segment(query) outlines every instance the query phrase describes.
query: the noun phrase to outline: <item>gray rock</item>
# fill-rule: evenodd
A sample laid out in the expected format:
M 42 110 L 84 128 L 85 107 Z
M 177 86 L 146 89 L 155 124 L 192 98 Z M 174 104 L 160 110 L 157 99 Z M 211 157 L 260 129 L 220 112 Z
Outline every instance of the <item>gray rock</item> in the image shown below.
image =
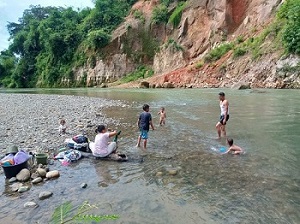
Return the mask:
M 82 183 L 81 186 L 81 188 L 86 188 L 87 186 L 87 184 L 86 183 Z
M 48 191 L 44 191 L 39 194 L 39 199 L 42 200 L 46 199 L 52 196 L 54 194 L 52 192 Z
M 31 179 L 35 179 L 39 177 L 39 174 L 36 172 L 31 174 Z
M 164 88 L 175 88 L 173 84 L 169 82 L 165 82 L 163 85 Z
M 21 186 L 20 188 L 19 186 L 18 193 L 22 193 L 28 191 L 30 188 L 27 186 Z
M 243 82 L 239 82 L 234 84 L 233 84 L 231 88 L 234 89 L 240 90 L 247 89 L 251 89 L 250 83 Z
M 34 208 L 38 207 L 37 203 L 36 203 L 32 201 L 28 202 L 27 201 L 24 205 L 24 208 Z
M 158 177 L 163 175 L 163 172 L 157 172 L 156 175 Z
M 46 173 L 47 173 L 45 169 L 39 168 L 38 168 L 36 172 L 37 172 L 40 177 L 46 177 Z
M 13 183 L 17 181 L 17 178 L 15 177 L 11 177 L 13 178 L 10 178 L 8 182 L 11 183 Z
M 21 183 L 15 183 L 11 185 L 11 190 L 14 192 L 18 191 L 21 186 L 22 188 L 23 184 Z
M 30 171 L 27 169 L 23 169 L 16 175 L 16 179 L 19 181 L 23 181 L 24 182 L 29 180 L 30 178 Z
M 33 181 L 32 179 L 32 184 L 37 184 L 43 181 L 44 180 L 40 177 L 35 178 Z

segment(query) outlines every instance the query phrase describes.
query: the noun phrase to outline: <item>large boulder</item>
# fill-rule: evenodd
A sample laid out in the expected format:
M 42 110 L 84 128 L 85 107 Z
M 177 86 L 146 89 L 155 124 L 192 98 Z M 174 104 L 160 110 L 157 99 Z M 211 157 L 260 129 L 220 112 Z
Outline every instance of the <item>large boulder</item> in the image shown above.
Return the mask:
M 142 81 L 139 86 L 139 88 L 149 88 L 150 86 L 149 82 L 145 81 Z
M 234 84 L 233 84 L 231 88 L 233 89 L 242 90 L 247 89 L 251 89 L 250 83 L 244 82 L 239 82 Z

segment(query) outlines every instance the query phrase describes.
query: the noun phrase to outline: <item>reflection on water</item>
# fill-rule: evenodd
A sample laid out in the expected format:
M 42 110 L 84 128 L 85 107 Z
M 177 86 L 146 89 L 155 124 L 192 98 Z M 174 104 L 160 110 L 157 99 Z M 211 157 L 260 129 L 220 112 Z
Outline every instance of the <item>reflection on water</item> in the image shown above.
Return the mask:
M 133 107 L 125 108 L 112 108 L 106 110 L 107 116 L 119 119 L 123 124 L 122 136 L 119 148 L 127 153 L 130 159 L 128 163 L 120 163 L 85 159 L 74 167 L 63 168 L 62 172 L 69 178 L 48 182 L 39 188 L 57 189 L 58 197 L 51 198 L 50 203 L 40 202 L 40 207 L 29 214 L 20 213 L 16 216 L 20 219 L 25 217 L 29 224 L 33 220 L 46 220 L 60 201 L 71 200 L 79 205 L 85 199 L 99 204 L 99 212 L 120 214 L 121 218 L 117 223 L 300 223 L 300 164 L 299 138 L 300 134 L 300 91 L 288 90 L 281 91 L 267 90 L 261 93 L 257 91 L 239 91 L 225 90 L 230 104 L 230 118 L 226 132 L 235 142 L 246 150 L 246 154 L 242 156 L 221 155 L 211 149 L 225 146 L 225 139 L 217 140 L 214 126 L 219 117 L 218 90 L 120 90 L 76 89 L 67 91 L 53 90 L 42 90 L 43 93 L 83 95 L 121 100 L 127 101 Z M 146 154 L 135 148 L 138 131 L 135 124 L 143 103 L 149 103 L 157 130 L 149 133 L 149 148 Z M 1 217 L 11 213 L 5 210 L 5 204 L 22 211 L 22 205 L 15 205 L 14 198 L 1 196 Z M 158 127 L 158 110 L 163 105 L 167 110 L 167 126 Z M 81 182 L 87 182 L 89 187 L 85 190 L 79 188 Z M 44 206 L 48 206 L 48 213 L 39 215 L 46 210 Z M 170 170 L 176 170 L 176 175 L 170 174 Z M 25 195 L 25 200 L 35 197 Z M 33 193 L 38 191 L 37 187 L 32 189 Z M 72 170 L 72 176 L 68 173 Z

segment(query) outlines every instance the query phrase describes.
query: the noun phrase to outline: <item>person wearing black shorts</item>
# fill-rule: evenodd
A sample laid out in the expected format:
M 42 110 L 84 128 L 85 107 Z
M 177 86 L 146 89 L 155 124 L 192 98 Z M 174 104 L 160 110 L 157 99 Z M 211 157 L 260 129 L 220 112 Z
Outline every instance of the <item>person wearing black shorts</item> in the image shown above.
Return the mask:
M 216 123 L 217 134 L 218 132 L 218 136 L 220 139 L 222 132 L 225 137 L 226 135 L 226 131 L 225 127 L 227 122 L 229 119 L 229 104 L 228 100 L 225 99 L 225 94 L 224 92 L 220 92 L 219 95 L 220 105 L 221 115 L 219 120 L 217 124 Z

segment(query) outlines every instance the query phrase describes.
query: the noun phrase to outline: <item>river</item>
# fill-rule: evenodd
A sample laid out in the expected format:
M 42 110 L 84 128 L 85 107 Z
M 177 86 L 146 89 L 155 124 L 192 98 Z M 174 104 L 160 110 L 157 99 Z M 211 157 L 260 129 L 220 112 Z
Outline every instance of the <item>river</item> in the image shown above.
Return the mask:
M 129 154 L 130 159 L 127 163 L 103 162 L 85 159 L 72 167 L 63 167 L 62 171 L 68 178 L 47 183 L 47 188 L 53 188 L 60 192 L 61 197 L 44 202 L 37 208 L 29 212 L 23 211 L 16 215 L 18 220 L 23 219 L 28 223 L 36 223 L 47 222 L 55 207 L 64 201 L 71 200 L 77 205 L 86 200 L 99 206 L 99 210 L 105 214 L 117 214 L 121 216 L 115 223 L 225 223 L 300 223 L 300 90 L 247 90 L 241 91 L 224 89 L 230 105 L 230 119 L 227 125 L 227 135 L 234 139 L 235 143 L 243 148 L 246 153 L 240 156 L 221 155 L 216 150 L 226 145 L 225 139 L 218 140 L 215 128 L 219 115 L 218 89 L 99 89 L 90 89 L 70 89 L 22 90 L 17 92 L 78 95 L 106 98 L 125 101 L 131 107 L 121 108 L 112 108 L 105 111 L 106 116 L 120 120 L 123 125 L 122 136 L 119 149 Z M 150 132 L 147 153 L 135 148 L 138 133 L 135 123 L 144 103 L 149 103 L 156 130 Z M 162 127 L 158 126 L 158 112 L 161 105 L 166 108 L 167 116 L 166 125 Z M 6 195 L 5 203 L 10 203 L 9 211 L 4 209 L 7 215 L 11 215 L 11 208 L 20 209 L 15 200 Z M 83 181 L 88 182 L 88 189 L 84 191 L 74 187 L 74 182 L 78 184 Z M 169 169 L 177 169 L 177 176 L 168 174 Z M 75 171 L 71 176 L 68 172 L 71 168 Z M 76 172 L 82 175 L 76 178 Z

